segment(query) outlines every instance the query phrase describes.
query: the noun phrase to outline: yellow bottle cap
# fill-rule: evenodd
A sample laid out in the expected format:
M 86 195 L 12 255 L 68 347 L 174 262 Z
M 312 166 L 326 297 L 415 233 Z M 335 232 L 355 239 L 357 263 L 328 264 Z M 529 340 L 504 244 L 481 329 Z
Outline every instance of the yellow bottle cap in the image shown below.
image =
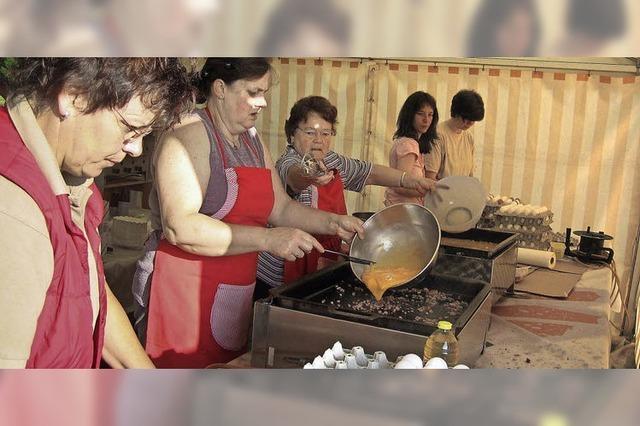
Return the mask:
M 450 322 L 446 321 L 439 321 L 438 324 L 438 328 L 444 330 L 450 330 L 452 329 L 452 325 Z

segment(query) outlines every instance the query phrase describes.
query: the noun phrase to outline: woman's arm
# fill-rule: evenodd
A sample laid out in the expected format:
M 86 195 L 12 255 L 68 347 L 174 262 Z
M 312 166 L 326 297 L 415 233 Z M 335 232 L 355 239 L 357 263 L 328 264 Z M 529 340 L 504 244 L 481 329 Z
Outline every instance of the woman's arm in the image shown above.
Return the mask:
M 156 171 L 156 181 L 164 235 L 169 242 L 190 253 L 207 256 L 218 256 L 260 251 L 266 251 L 289 260 L 294 260 L 315 248 L 322 250 L 321 245 L 311 235 L 298 229 L 284 228 L 267 228 L 227 224 L 221 221 L 199 213 L 210 177 L 209 146 L 208 138 L 202 124 L 198 121 L 189 123 L 166 135 L 158 146 L 155 159 Z
M 274 208 L 269 219 L 269 223 L 275 226 L 284 226 L 298 228 L 310 233 L 326 235 L 336 235 L 346 241 L 350 241 L 357 232 L 362 237 L 364 237 L 362 225 L 362 221 L 354 217 L 333 214 L 309 207 L 291 199 L 286 193 L 278 174 L 274 169 L 272 161 L 267 147 L 263 145 L 266 166 L 272 171 L 272 180 L 275 199 Z M 289 174 L 292 171 L 290 167 Z
M 374 164 L 366 184 L 371 184 L 394 188 L 397 193 L 409 197 L 419 197 L 424 195 L 425 190 L 431 190 L 429 184 L 423 191 L 420 182 L 413 182 L 417 179 L 410 174 L 413 167 L 414 158 L 409 154 L 399 159 L 397 168 L 393 168 L 380 165 Z M 421 189 L 407 189 L 416 187 Z
M 432 191 L 436 183 L 431 179 L 417 177 L 410 175 L 408 171 L 393 168 L 381 165 L 374 164 L 370 175 L 366 182 L 367 185 L 378 185 L 388 187 L 393 187 L 398 193 L 413 197 L 423 196 L 426 192 Z M 410 158 L 410 161 L 413 161 L 408 154 L 402 159 Z M 412 168 L 402 165 L 410 170 Z
M 441 142 L 439 139 L 436 139 L 432 142 L 430 152 L 424 154 L 425 173 L 425 177 L 433 180 L 437 180 L 437 174 L 441 167 L 442 163 L 442 158 L 443 154 Z
M 107 306 L 103 355 L 105 361 L 114 368 L 154 368 L 153 364 L 145 352 L 136 335 L 123 308 L 111 291 L 108 286 L 104 286 L 107 293 Z
M 322 162 L 319 163 L 326 173 L 320 176 L 309 176 L 305 174 L 301 166 L 297 165 L 293 165 L 289 166 L 286 174 L 287 178 L 286 185 L 296 193 L 299 193 L 311 185 L 322 186 L 326 185 L 334 179 L 334 170 L 328 171 Z

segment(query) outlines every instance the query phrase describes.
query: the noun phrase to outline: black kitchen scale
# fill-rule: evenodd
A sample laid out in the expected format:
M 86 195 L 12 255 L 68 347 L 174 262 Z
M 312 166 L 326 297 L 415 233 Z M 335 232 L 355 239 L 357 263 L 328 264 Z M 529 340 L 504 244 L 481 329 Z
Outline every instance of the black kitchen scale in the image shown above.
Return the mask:
M 565 243 L 565 256 L 573 256 L 584 262 L 590 263 L 595 262 L 599 262 L 612 263 L 614 252 L 611 248 L 604 247 L 604 241 L 613 239 L 613 237 L 602 232 L 592 232 L 589 226 L 586 231 L 574 231 L 573 233 L 581 238 L 576 249 L 571 249 L 571 228 L 566 228 Z

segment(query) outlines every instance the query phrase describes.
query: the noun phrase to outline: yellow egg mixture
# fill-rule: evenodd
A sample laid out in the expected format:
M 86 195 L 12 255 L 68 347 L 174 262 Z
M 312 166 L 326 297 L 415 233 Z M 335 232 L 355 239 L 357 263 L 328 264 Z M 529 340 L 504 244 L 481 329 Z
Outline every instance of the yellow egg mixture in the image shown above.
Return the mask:
M 380 301 L 385 291 L 391 288 L 402 284 L 408 281 L 417 275 L 424 267 L 424 260 L 427 255 L 424 248 L 409 245 L 404 247 L 395 249 L 391 252 L 387 253 L 378 260 L 377 263 L 367 267 L 362 274 L 362 280 L 378 302 Z
M 406 267 L 384 267 L 373 265 L 364 270 L 362 276 L 362 280 L 378 302 L 380 301 L 385 291 L 409 280 L 420 272 L 420 268 L 411 269 Z

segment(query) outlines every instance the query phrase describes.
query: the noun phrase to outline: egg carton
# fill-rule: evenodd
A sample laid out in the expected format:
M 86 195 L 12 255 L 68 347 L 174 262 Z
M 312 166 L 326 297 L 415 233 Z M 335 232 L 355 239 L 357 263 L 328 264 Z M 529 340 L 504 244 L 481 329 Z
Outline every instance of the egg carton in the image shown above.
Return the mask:
M 509 224 L 525 226 L 546 226 L 550 225 L 553 221 L 553 214 L 547 214 L 539 216 L 525 216 L 508 214 L 496 213 L 494 216 L 494 220 L 496 224 Z
M 522 225 L 518 223 L 515 224 L 511 223 L 499 223 L 495 228 L 501 231 L 515 232 L 524 235 L 532 235 L 537 237 L 541 239 L 551 239 L 552 235 L 552 228 L 548 225 Z
M 332 347 L 325 350 L 323 355 L 319 355 L 314 358 L 313 362 L 304 364 L 303 369 L 349 369 L 353 370 L 364 369 L 445 369 L 449 368 L 446 362 L 441 358 L 436 357 L 431 359 L 424 365 L 421 357 L 415 354 L 408 354 L 397 357 L 396 362 L 390 362 L 387 358 L 386 353 L 382 351 L 376 351 L 373 355 L 367 354 L 361 346 L 355 346 L 350 349 L 344 349 L 338 340 Z M 454 369 L 468 369 L 467 365 L 459 364 L 451 368 Z
M 487 197 L 487 201 L 486 205 L 489 207 L 494 207 L 499 208 L 506 205 L 517 204 L 522 204 L 521 199 L 514 197 L 504 196 L 489 194 Z
M 517 232 L 518 236 L 521 240 L 530 241 L 551 241 L 552 232 L 550 231 L 545 231 L 543 232 L 535 233 Z
M 518 247 L 522 248 L 538 250 L 545 251 L 550 251 L 551 246 L 550 242 L 544 241 L 518 241 Z
M 549 241 L 518 241 L 518 246 L 522 248 L 527 248 L 544 251 L 550 251 L 551 247 L 551 245 Z
M 382 351 L 376 351 L 373 355 L 365 353 L 364 349 L 360 346 L 355 346 L 350 349 L 343 348 L 338 340 L 332 347 L 325 350 L 323 355 L 319 355 L 314 358 L 313 362 L 305 364 L 303 369 L 392 369 L 396 367 L 396 362 L 390 362 L 387 358 L 386 353 Z

